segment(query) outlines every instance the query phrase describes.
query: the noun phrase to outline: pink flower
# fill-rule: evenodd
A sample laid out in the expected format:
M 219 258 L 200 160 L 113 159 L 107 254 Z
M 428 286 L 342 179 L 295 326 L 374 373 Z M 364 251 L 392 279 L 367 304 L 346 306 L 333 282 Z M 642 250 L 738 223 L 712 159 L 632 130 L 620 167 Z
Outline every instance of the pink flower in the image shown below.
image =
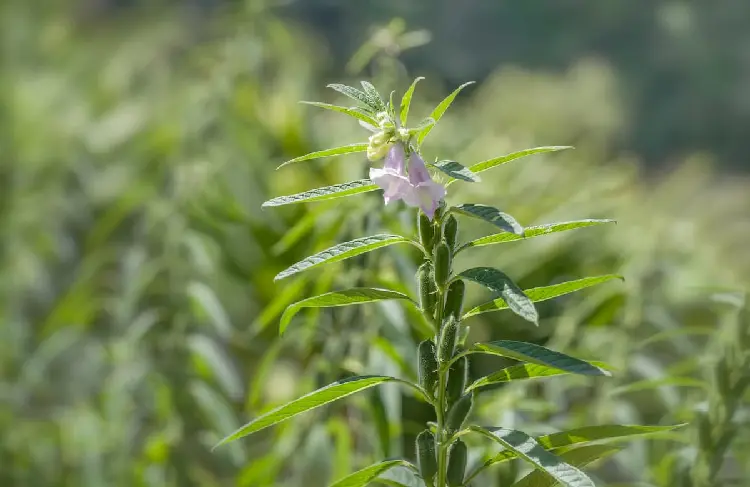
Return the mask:
M 431 220 L 439 204 L 446 194 L 446 190 L 444 186 L 432 180 L 423 160 L 417 153 L 413 152 L 410 156 L 408 175 L 405 169 L 405 152 L 402 143 L 396 143 L 390 149 L 385 159 L 385 163 L 382 169 L 374 168 L 370 169 L 370 179 L 384 190 L 384 200 L 387 205 L 396 200 L 402 200 L 409 206 L 420 208 Z

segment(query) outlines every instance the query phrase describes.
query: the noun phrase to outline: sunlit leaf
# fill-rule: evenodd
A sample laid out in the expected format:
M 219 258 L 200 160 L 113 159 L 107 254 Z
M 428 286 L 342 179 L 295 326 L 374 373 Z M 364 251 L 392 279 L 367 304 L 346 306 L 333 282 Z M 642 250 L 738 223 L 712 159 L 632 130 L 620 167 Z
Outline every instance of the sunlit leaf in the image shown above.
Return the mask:
M 369 466 L 333 483 L 330 487 L 359 487 L 366 486 L 380 475 L 393 468 L 402 466 L 414 469 L 416 467 L 404 460 L 389 460 Z
M 358 143 L 339 147 L 327 149 L 307 154 L 287 161 L 280 165 L 277 169 L 279 169 L 290 164 L 326 157 L 354 153 L 366 152 L 368 145 L 367 143 Z
M 304 308 L 314 308 L 337 307 L 394 299 L 411 301 L 410 297 L 402 293 L 386 289 L 370 288 L 353 288 L 340 291 L 335 291 L 312 297 L 303 300 L 292 304 L 286 308 L 281 317 L 279 328 L 279 333 L 282 335 L 295 314 Z
M 408 119 L 408 115 L 413 94 L 416 86 L 418 82 L 424 79 L 423 77 L 417 77 L 412 83 L 408 89 L 403 96 L 401 101 L 400 110 L 400 121 L 402 126 L 406 126 Z
M 409 129 L 409 133 L 412 135 L 419 133 L 435 125 L 436 121 L 431 117 L 427 117 L 421 121 L 418 125 L 414 127 Z
M 495 441 L 504 447 L 516 453 L 521 458 L 562 484 L 567 487 L 595 487 L 593 482 L 580 470 L 564 461 L 559 457 L 543 448 L 534 438 L 520 431 L 500 428 L 484 428 L 477 426 L 470 426 L 469 429 Z
M 362 109 L 349 107 L 343 107 L 325 103 L 309 101 L 301 101 L 300 103 L 318 107 L 345 114 L 372 125 L 377 125 L 376 120 L 370 115 Z
M 547 300 L 577 291 L 616 279 L 623 279 L 618 275 L 611 274 L 607 275 L 589 277 L 548 286 L 527 289 L 522 292 L 533 302 L 538 302 Z M 502 310 L 510 308 L 504 299 L 499 298 L 489 302 L 478 306 L 466 312 L 462 318 L 464 319 L 484 313 Z
M 433 111 L 429 116 L 437 123 L 452 103 L 458 94 L 466 87 L 474 83 L 473 81 L 462 84 L 456 89 L 441 102 Z M 417 140 L 419 145 L 421 145 L 423 141 L 434 127 L 434 124 L 427 127 L 421 132 L 419 134 Z
M 488 267 L 479 267 L 466 270 L 460 273 L 459 276 L 470 280 L 480 284 L 495 292 L 499 293 L 503 300 L 514 313 L 531 322 L 537 324 L 538 322 L 538 314 L 532 300 L 504 273 L 496 269 Z
M 598 460 L 606 458 L 622 450 L 622 447 L 610 445 L 589 445 L 560 453 L 559 457 L 567 463 L 575 467 L 582 468 Z M 511 486 L 512 487 L 553 487 L 560 484 L 556 479 L 539 470 L 535 470 Z
M 340 261 L 384 247 L 399 243 L 406 243 L 411 241 L 401 236 L 385 234 L 356 239 L 348 242 L 342 243 L 311 256 L 295 264 L 278 274 L 274 280 L 279 280 L 303 271 L 308 270 L 326 264 Z
M 468 386 L 466 390 L 468 391 L 479 388 L 513 381 L 533 379 L 561 375 L 566 375 L 572 373 L 560 369 L 537 364 L 523 363 L 507 367 L 484 377 L 478 379 Z M 606 363 L 592 361 L 591 364 L 605 370 L 611 369 Z
M 459 252 L 467 248 L 473 247 L 477 247 L 526 239 L 564 231 L 610 223 L 616 223 L 615 220 L 603 219 L 598 220 L 594 219 L 587 219 L 574 221 L 526 227 L 521 235 L 504 232 L 479 238 L 463 245 L 459 250 Z
M 506 231 L 516 235 L 522 236 L 524 232 L 523 227 L 511 216 L 502 212 L 495 208 L 490 206 L 478 204 L 462 204 L 451 208 L 450 211 L 485 221 L 494 225 Z
M 559 151 L 574 148 L 570 146 L 546 146 L 529 149 L 519 151 L 502 156 L 477 163 L 469 167 L 470 170 L 475 173 L 479 173 L 517 159 L 536 154 Z
M 478 343 L 473 345 L 470 350 L 482 353 L 502 356 L 523 362 L 550 367 L 574 374 L 598 376 L 611 376 L 610 372 L 591 363 L 532 343 L 509 340 L 500 340 L 487 343 Z
M 379 107 L 377 105 L 367 94 L 355 88 L 341 84 L 330 84 L 326 86 L 361 103 L 374 112 L 377 112 Z
M 450 177 L 454 179 L 457 179 L 469 182 L 480 182 L 481 178 L 461 164 L 455 161 L 446 160 L 436 162 L 433 166 L 434 167 Z
M 373 191 L 380 188 L 368 179 L 363 179 L 355 181 L 323 187 L 291 195 L 277 197 L 263 203 L 262 207 L 272 207 L 307 202 L 318 202 L 359 194 Z
M 378 112 L 386 111 L 387 108 L 382 98 L 379 93 L 373 85 L 367 81 L 361 81 L 364 93 L 370 101 L 371 104 L 377 107 Z

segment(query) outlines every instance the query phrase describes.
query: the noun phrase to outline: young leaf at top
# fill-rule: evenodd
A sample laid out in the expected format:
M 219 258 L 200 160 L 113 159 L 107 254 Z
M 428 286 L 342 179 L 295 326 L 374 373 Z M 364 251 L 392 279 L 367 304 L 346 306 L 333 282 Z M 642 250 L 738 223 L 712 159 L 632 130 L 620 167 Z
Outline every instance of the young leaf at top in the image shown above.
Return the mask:
M 365 95 L 366 95 L 373 105 L 377 107 L 378 112 L 386 111 L 387 108 L 383 100 L 378 92 L 374 86 L 370 83 L 366 81 L 360 81 Z
M 532 343 L 509 340 L 499 340 L 487 343 L 478 343 L 472 346 L 470 350 L 475 352 L 501 356 L 524 362 L 550 367 L 574 374 L 596 376 L 611 376 L 610 372 L 591 363 Z
M 622 280 L 622 276 L 611 274 L 601 276 L 589 277 L 557 284 L 553 285 L 527 289 L 522 292 L 533 302 L 540 302 L 571 293 L 616 279 Z M 471 309 L 465 313 L 462 319 L 464 319 L 484 313 L 498 311 L 510 308 L 508 303 L 502 298 L 499 298 Z
M 341 84 L 330 84 L 326 86 L 359 102 L 373 112 L 378 112 L 379 108 L 376 102 L 370 98 L 367 94 L 355 88 Z
M 284 167 L 291 164 L 315 159 L 345 154 L 366 152 L 368 145 L 367 143 L 357 143 L 344 146 L 322 150 L 304 155 L 287 161 L 280 165 L 277 169 Z
M 496 269 L 488 267 L 479 267 L 466 270 L 460 273 L 459 276 L 475 282 L 482 285 L 495 292 L 499 293 L 503 300 L 513 312 L 525 319 L 535 324 L 538 324 L 538 314 L 532 301 L 507 275 Z
M 289 305 L 283 313 L 280 320 L 279 333 L 283 334 L 288 325 L 295 314 L 304 308 L 311 308 L 338 307 L 387 300 L 405 300 L 413 302 L 409 296 L 399 292 L 385 289 L 371 288 L 354 288 L 344 290 L 331 292 L 308 298 Z
M 470 426 L 469 429 L 486 437 L 493 440 L 516 454 L 539 470 L 550 476 L 560 483 L 567 487 L 595 487 L 594 483 L 581 471 L 575 467 L 565 462 L 561 458 L 546 450 L 532 437 L 521 431 L 498 428 L 484 428 L 477 426 Z
M 610 445 L 589 445 L 560 453 L 559 457 L 567 463 L 575 467 L 582 468 L 598 460 L 606 458 L 622 450 L 622 447 Z M 531 472 L 510 487 L 553 487 L 559 483 L 556 479 L 539 470 Z
M 511 216 L 502 212 L 495 208 L 490 206 L 477 204 L 461 204 L 450 209 L 450 211 L 485 221 L 494 225 L 508 232 L 521 236 L 524 234 L 524 228 Z
M 343 107 L 325 103 L 309 101 L 301 101 L 300 103 L 318 107 L 334 111 L 345 114 L 372 125 L 377 126 L 376 120 L 365 111 L 359 108 Z
M 337 262 L 343 260 L 384 247 L 399 243 L 412 243 L 409 239 L 396 235 L 380 234 L 378 235 L 356 239 L 348 242 L 342 243 L 306 258 L 299 262 L 291 266 L 277 275 L 274 280 L 279 280 L 303 271 L 329 263 Z
M 416 468 L 412 464 L 404 460 L 390 460 L 375 464 L 353 473 L 345 477 L 330 485 L 330 487 L 362 487 L 367 485 L 374 480 L 380 475 L 393 468 L 398 467 L 406 467 L 416 471 Z
M 433 166 L 434 167 L 450 177 L 456 179 L 468 182 L 480 182 L 481 178 L 461 164 L 455 161 L 446 160 L 436 162 Z
M 318 188 L 300 193 L 277 197 L 263 203 L 262 207 L 270 207 L 307 202 L 318 202 L 379 190 L 378 186 L 368 179 L 363 179 L 355 181 Z
M 403 96 L 401 101 L 400 108 L 400 118 L 401 126 L 406 126 L 412 97 L 416 86 L 418 82 L 424 79 L 423 77 L 417 77 L 412 83 L 408 89 Z
M 256 418 L 220 441 L 214 448 L 246 436 L 305 412 L 371 387 L 387 382 L 398 381 L 394 378 L 386 376 L 358 376 L 338 381 L 333 383 L 272 410 Z
M 477 247 L 526 239 L 575 229 L 584 228 L 609 223 L 616 223 L 616 220 L 604 219 L 587 219 L 581 220 L 526 227 L 522 235 L 513 234 L 504 232 L 479 238 L 465 244 L 456 251 L 459 252 L 472 247 Z
M 472 82 L 468 82 L 461 85 L 443 100 L 433 111 L 429 116 L 434 120 L 436 124 L 452 103 L 458 94 L 466 87 L 474 83 L 473 80 Z M 421 145 L 434 126 L 435 124 L 428 126 L 421 132 L 419 134 L 417 138 L 418 145 Z
M 570 374 L 570 372 L 548 366 L 529 363 L 523 363 L 510 366 L 476 380 L 466 388 L 466 392 L 479 388 L 514 381 L 531 379 Z M 591 364 L 604 370 L 608 370 L 609 366 L 602 362 L 596 362 L 592 361 Z

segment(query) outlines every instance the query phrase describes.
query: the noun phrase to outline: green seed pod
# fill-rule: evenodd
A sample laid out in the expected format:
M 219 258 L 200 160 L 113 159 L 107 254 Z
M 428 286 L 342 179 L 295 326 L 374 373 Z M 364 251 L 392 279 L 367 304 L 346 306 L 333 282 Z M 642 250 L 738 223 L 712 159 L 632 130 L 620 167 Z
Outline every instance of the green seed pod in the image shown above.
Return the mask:
M 474 399 L 472 392 L 465 394 L 451 407 L 447 415 L 446 423 L 445 427 L 448 434 L 451 435 L 460 430 L 468 416 L 472 408 Z
M 430 262 L 425 262 L 419 269 L 417 273 L 420 299 L 420 304 L 423 312 L 431 319 L 434 318 L 438 295 L 433 276 L 432 266 Z
M 468 358 L 465 355 L 454 362 L 450 367 L 446 389 L 447 403 L 450 408 L 462 395 L 466 386 L 468 375 Z
M 451 250 L 445 242 L 441 241 L 435 248 L 435 255 L 434 257 L 435 267 L 434 271 L 436 284 L 441 289 L 443 289 L 450 276 L 451 268 L 451 258 L 452 260 Z
M 435 227 L 424 212 L 420 211 L 418 213 L 418 229 L 422 246 L 423 246 L 428 254 L 432 254 L 436 238 Z
M 435 442 L 433 434 L 428 430 L 424 430 L 417 436 L 416 441 L 417 458 L 420 474 L 425 481 L 427 485 L 432 485 L 438 470 L 436 455 Z
M 434 396 L 434 391 L 439 379 L 438 368 L 438 363 L 436 358 L 434 341 L 430 340 L 425 340 L 418 345 L 418 366 L 419 384 L 430 396 Z
M 453 317 L 450 317 L 445 320 L 441 329 L 438 341 L 438 359 L 441 364 L 449 361 L 453 356 L 455 348 L 460 322 Z
M 447 243 L 451 249 L 455 251 L 457 247 L 458 241 L 458 223 L 456 218 L 452 215 L 450 215 L 445 222 L 443 231 L 444 237 Z
M 447 473 L 447 482 L 449 487 L 459 487 L 463 486 L 467 462 L 467 448 L 465 443 L 459 439 L 450 446 L 448 454 L 449 454 Z
M 456 280 L 450 284 L 446 293 L 446 298 L 444 310 L 444 316 L 449 317 L 453 316 L 457 320 L 461 318 L 463 310 L 463 306 L 465 291 L 465 284 L 463 280 Z

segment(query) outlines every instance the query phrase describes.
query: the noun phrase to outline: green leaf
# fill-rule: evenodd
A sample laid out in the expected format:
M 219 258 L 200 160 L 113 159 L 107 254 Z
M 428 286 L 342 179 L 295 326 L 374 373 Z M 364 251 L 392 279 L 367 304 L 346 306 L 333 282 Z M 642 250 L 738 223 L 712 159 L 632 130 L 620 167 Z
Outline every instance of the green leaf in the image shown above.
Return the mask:
M 412 301 L 410 297 L 402 293 L 386 289 L 370 288 L 353 288 L 340 291 L 335 291 L 308 298 L 294 303 L 287 307 L 281 317 L 279 328 L 279 333 L 283 334 L 294 315 L 304 308 L 313 308 L 336 307 L 367 303 L 385 300 L 391 300 L 396 299 Z
M 562 460 L 571 465 L 582 468 L 596 461 L 610 456 L 623 449 L 621 447 L 606 445 L 589 445 L 560 453 L 559 455 Z M 535 470 L 511 486 L 512 487 L 553 487 L 559 484 L 557 480 L 539 470 Z
M 437 123 L 452 103 L 458 94 L 466 87 L 474 83 L 473 81 L 465 83 L 460 86 L 444 99 L 433 111 L 429 116 Z M 418 145 L 421 145 L 434 126 L 434 124 L 425 128 L 418 136 Z
M 436 162 L 433 166 L 453 179 L 457 179 L 469 182 L 480 182 L 481 178 L 461 164 L 455 161 L 447 160 Z
M 603 219 L 588 219 L 573 221 L 526 227 L 522 235 L 520 235 L 504 232 L 479 238 L 463 245 L 457 252 L 459 252 L 467 248 L 483 246 L 520 240 L 581 228 L 589 227 L 607 223 L 616 223 L 615 220 Z
M 404 460 L 389 460 L 369 466 L 335 482 L 329 487 L 359 487 L 366 486 L 380 475 L 393 468 L 401 466 L 413 469 L 417 468 L 410 463 Z
M 279 280 L 303 271 L 329 263 L 337 262 L 384 247 L 399 243 L 409 243 L 409 239 L 396 235 L 380 234 L 372 236 L 356 239 L 348 242 L 342 243 L 306 258 L 283 271 L 278 274 L 274 280 Z
M 379 111 L 379 108 L 376 102 L 370 98 L 367 94 L 355 88 L 341 84 L 330 84 L 326 86 L 359 102 L 366 107 L 375 112 Z
M 309 101 L 301 101 L 300 103 L 318 107 L 346 114 L 374 126 L 378 125 L 375 119 L 362 109 L 350 107 L 343 107 L 325 103 Z
M 542 346 L 526 342 L 507 340 L 500 340 L 487 343 L 477 343 L 470 349 L 475 352 L 502 356 L 523 362 L 546 366 L 575 374 L 597 376 L 611 376 L 610 372 L 591 363 L 554 351 Z
M 368 145 L 367 143 L 359 143 L 328 149 L 307 154 L 285 162 L 276 168 L 279 169 L 290 164 L 321 158 L 345 154 L 354 153 L 366 152 Z
M 403 96 L 401 101 L 400 110 L 400 118 L 401 126 L 406 126 L 412 97 L 416 86 L 418 82 L 424 79 L 423 77 L 417 77 L 412 83 L 408 89 Z
M 612 274 L 600 276 L 589 277 L 548 286 L 533 288 L 522 291 L 532 302 L 538 302 L 547 300 L 577 291 L 616 279 L 623 280 L 622 276 Z M 508 309 L 509 306 L 504 299 L 499 298 L 489 302 L 478 306 L 466 312 L 462 318 L 464 319 L 484 313 Z
M 376 106 L 378 112 L 386 111 L 387 108 L 382 98 L 374 86 L 370 83 L 366 81 L 361 81 L 362 86 L 365 94 L 374 106 Z
M 479 388 L 519 380 L 523 380 L 569 374 L 570 372 L 555 368 L 542 365 L 526 363 L 522 363 L 504 368 L 498 371 L 476 380 L 466 388 L 466 392 Z M 592 361 L 591 364 L 602 369 L 607 370 L 611 369 L 608 365 L 602 362 L 596 362 Z
M 553 152 L 568 149 L 574 148 L 570 146 L 546 146 L 529 149 L 519 151 L 499 157 L 477 163 L 469 167 L 470 170 L 476 174 L 517 159 L 528 156 L 541 153 Z M 450 184 L 454 181 L 452 181 L 447 184 Z
M 409 129 L 410 136 L 421 132 L 428 128 L 434 126 L 436 122 L 433 118 L 427 117 L 421 121 L 418 125 L 414 127 Z
M 214 448 L 246 436 L 286 420 L 297 415 L 319 407 L 368 388 L 387 382 L 398 381 L 394 378 L 386 376 L 358 376 L 338 381 L 294 400 L 256 418 L 220 441 Z
M 489 267 L 479 267 L 466 270 L 460 273 L 459 276 L 470 280 L 480 284 L 500 294 L 503 300 L 514 313 L 531 322 L 537 324 L 538 322 L 538 314 L 532 301 L 507 275 L 500 271 Z
M 368 179 L 364 179 L 355 181 L 323 187 L 296 194 L 277 197 L 263 203 L 262 207 L 272 207 L 307 202 L 317 202 L 340 198 L 344 197 L 373 191 L 380 188 Z
M 567 487 L 595 487 L 593 482 L 581 471 L 575 467 L 565 462 L 561 458 L 546 450 L 532 437 L 520 431 L 497 428 L 488 429 L 477 426 L 470 426 L 469 429 L 495 441 L 506 448 L 512 451 L 518 456 Z
M 516 235 L 523 236 L 524 230 L 522 226 L 511 216 L 502 212 L 495 208 L 490 206 L 477 204 L 461 204 L 450 209 L 450 211 L 486 221 L 506 231 Z

